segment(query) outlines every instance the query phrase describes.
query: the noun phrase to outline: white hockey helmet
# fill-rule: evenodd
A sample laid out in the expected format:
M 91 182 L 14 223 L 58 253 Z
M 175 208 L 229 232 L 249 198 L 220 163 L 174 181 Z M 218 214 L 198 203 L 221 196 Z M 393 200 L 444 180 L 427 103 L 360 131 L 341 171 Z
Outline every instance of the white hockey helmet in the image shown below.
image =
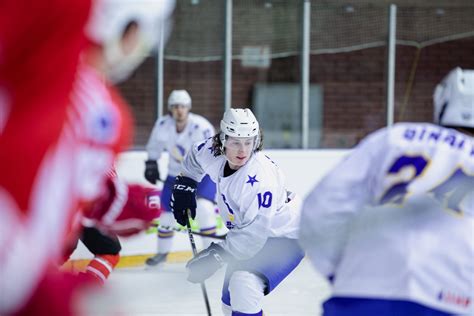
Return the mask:
M 443 79 L 441 83 L 436 86 L 434 93 L 434 122 L 440 125 L 447 126 L 474 128 L 474 70 L 463 70 L 458 67 L 449 72 L 449 74 Z
M 137 68 L 159 41 L 161 27 L 164 27 L 166 39 L 169 29 L 168 24 L 168 20 L 173 10 L 175 2 L 174 0 L 96 0 L 93 7 L 90 18 L 85 31 L 88 38 L 93 42 L 103 47 L 107 62 L 107 70 L 109 79 L 115 82 L 123 81 Z M 124 54 L 120 45 L 123 33 L 128 25 L 133 22 L 137 23 L 139 29 L 138 42 L 134 51 L 128 54 Z
M 168 109 L 171 110 L 172 106 L 177 104 L 187 106 L 190 110 L 192 103 L 192 102 L 191 98 L 189 94 L 186 90 L 173 90 L 169 96 L 168 101 Z
M 240 108 L 236 109 L 230 108 L 225 111 L 223 118 L 220 123 L 221 133 L 220 137 L 223 148 L 225 145 L 226 136 L 240 138 L 255 137 L 254 150 L 258 147 L 260 141 L 260 137 L 259 124 L 256 118 L 250 109 L 246 108 Z

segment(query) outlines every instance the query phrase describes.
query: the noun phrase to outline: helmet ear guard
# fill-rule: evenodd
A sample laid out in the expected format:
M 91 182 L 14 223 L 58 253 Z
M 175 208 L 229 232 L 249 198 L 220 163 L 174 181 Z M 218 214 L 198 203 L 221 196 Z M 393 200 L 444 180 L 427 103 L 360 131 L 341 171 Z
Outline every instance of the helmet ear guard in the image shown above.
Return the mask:
M 433 97 L 434 105 L 434 122 L 443 126 L 474 128 L 474 70 L 464 70 L 458 67 L 449 72 L 439 85 L 436 86 Z

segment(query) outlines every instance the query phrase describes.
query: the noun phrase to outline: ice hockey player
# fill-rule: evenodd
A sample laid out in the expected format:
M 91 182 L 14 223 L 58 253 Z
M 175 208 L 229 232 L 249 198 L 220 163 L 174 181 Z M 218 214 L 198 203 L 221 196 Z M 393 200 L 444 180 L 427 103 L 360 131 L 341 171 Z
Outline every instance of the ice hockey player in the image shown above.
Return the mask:
M 66 236 L 70 229 L 74 215 L 83 203 L 91 201 L 99 195 L 105 182 L 105 176 L 119 150 L 123 150 L 127 139 L 129 119 L 115 92 L 110 90 L 104 77 L 109 75 L 114 78 L 129 73 L 146 55 L 144 48 L 153 46 L 156 29 L 163 19 L 171 14 L 171 1 L 147 1 L 95 0 L 89 17 L 90 1 L 44 1 L 33 10 L 24 10 L 30 3 L 15 1 L 3 1 L 0 13 L 0 44 L 2 51 L 0 61 L 0 194 L 1 215 L 0 232 L 0 314 L 27 315 L 31 314 L 66 315 L 74 314 L 74 301 L 77 297 L 78 279 L 71 275 L 58 272 L 54 266 L 61 258 Z M 86 36 L 89 45 L 83 50 Z M 79 55 L 83 55 L 78 68 Z
M 201 116 L 190 112 L 192 103 L 189 93 L 185 90 L 173 90 L 168 99 L 168 109 L 170 113 L 162 118 L 157 120 L 148 141 L 147 148 L 148 158 L 144 176 L 152 185 L 161 180 L 158 165 L 158 161 L 165 150 L 169 153 L 168 167 L 168 176 L 164 181 L 161 198 L 161 204 L 165 210 L 159 219 L 161 227 L 158 228 L 158 241 L 157 254 L 145 260 L 147 265 L 153 266 L 165 261 L 172 246 L 174 232 L 162 227 L 174 227 L 176 223 L 169 207 L 172 186 L 177 175 L 184 157 L 194 143 L 207 139 L 214 134 L 214 129 L 208 120 Z M 201 232 L 210 235 L 216 234 L 215 196 L 216 192 L 215 183 L 206 175 L 199 184 L 197 190 L 197 206 L 199 210 L 197 220 Z M 204 249 L 210 244 L 210 238 L 202 238 Z
M 283 279 L 295 269 L 303 258 L 304 254 L 297 241 L 299 218 L 300 219 L 298 198 L 287 191 L 283 174 L 277 165 L 261 152 L 263 144 L 259 123 L 250 109 L 238 109 L 230 108 L 225 112 L 220 125 L 221 131 L 212 138 L 195 145 L 182 164 L 181 173 L 176 179 L 172 194 L 172 206 L 175 217 L 181 225 L 186 225 L 187 209 L 191 210 L 193 218 L 196 211 L 195 193 L 197 184 L 206 173 L 218 186 L 218 209 L 229 230 L 225 241 L 212 244 L 187 263 L 189 281 L 195 283 L 203 282 L 227 262 L 227 266 L 222 295 L 223 310 L 225 315 L 262 315 L 262 301 L 265 296 L 274 290 Z
M 398 123 L 370 134 L 312 190 L 305 200 L 302 212 L 300 236 L 302 244 L 315 268 L 332 282 L 332 295 L 323 305 L 325 316 L 393 315 L 474 315 L 474 71 L 457 68 L 450 72 L 436 88 L 434 95 L 434 123 Z

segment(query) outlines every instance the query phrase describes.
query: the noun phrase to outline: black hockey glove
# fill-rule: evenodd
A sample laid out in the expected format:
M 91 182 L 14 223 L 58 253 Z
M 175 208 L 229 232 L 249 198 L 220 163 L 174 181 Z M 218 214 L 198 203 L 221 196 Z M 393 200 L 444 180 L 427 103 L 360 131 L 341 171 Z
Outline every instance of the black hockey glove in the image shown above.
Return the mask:
M 187 281 L 194 283 L 200 283 L 204 282 L 207 278 L 211 277 L 217 270 L 223 266 L 226 261 L 230 259 L 231 255 L 225 251 L 222 247 L 215 243 L 211 243 L 211 245 L 207 248 L 198 253 L 198 254 L 185 265 L 188 270 L 188 274 Z
M 159 172 L 158 167 L 157 161 L 153 160 L 147 160 L 145 163 L 145 169 L 144 176 L 146 180 L 152 184 L 157 184 L 155 183 L 159 180 L 161 181 Z
M 170 206 L 173 211 L 176 221 L 181 225 L 186 226 L 188 216 L 187 212 L 188 208 L 191 212 L 191 217 L 194 219 L 196 215 L 196 192 L 197 182 L 190 178 L 182 176 L 177 176 L 174 184 L 171 197 Z

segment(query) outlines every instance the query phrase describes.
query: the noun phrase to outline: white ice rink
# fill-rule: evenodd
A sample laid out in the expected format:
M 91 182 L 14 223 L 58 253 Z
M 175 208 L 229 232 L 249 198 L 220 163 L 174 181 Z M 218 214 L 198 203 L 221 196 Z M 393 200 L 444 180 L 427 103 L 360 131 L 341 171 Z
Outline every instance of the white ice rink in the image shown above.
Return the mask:
M 116 269 L 111 275 L 103 291 L 90 298 L 86 314 L 99 316 L 120 315 L 181 315 L 207 315 L 203 297 L 200 286 L 186 281 L 185 262 L 180 263 L 166 263 L 155 268 L 141 267 Z M 320 304 L 329 294 L 328 284 L 312 269 L 308 260 L 304 259 L 297 269 L 284 280 L 274 291 L 264 298 L 264 312 L 265 316 L 280 315 L 302 316 L 307 315 L 320 315 Z M 220 298 L 225 268 L 221 270 L 205 282 L 211 307 L 212 315 L 222 315 Z

